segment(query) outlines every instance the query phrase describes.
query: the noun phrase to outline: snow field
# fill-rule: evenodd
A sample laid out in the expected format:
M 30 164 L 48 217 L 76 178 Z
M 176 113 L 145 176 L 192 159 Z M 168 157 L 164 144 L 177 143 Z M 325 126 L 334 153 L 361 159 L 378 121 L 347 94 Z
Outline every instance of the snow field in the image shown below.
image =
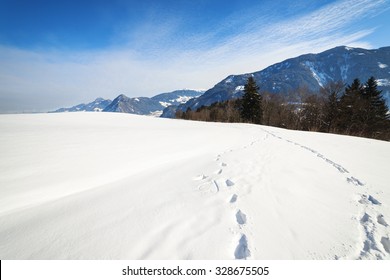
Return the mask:
M 0 258 L 5 259 L 390 259 L 389 205 L 390 193 L 387 187 L 390 177 L 387 171 L 390 157 L 390 143 L 362 138 L 283 130 L 276 128 L 243 124 L 206 123 L 163 119 L 115 113 L 69 113 L 63 114 L 15 115 L 0 115 Z

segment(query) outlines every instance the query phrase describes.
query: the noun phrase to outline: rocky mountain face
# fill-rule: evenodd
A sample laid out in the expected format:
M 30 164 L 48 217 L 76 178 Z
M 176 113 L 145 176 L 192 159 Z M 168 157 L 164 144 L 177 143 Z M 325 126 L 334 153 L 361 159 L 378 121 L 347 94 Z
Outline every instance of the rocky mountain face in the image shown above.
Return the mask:
M 161 110 L 163 108 L 159 102 L 146 97 L 130 98 L 122 94 L 121 94 L 112 101 L 103 111 L 106 112 L 116 112 L 129 113 L 143 115 L 147 115 L 155 111 Z
M 98 98 L 92 102 L 85 104 L 84 103 L 76 105 L 72 107 L 66 108 L 61 108 L 54 111 L 52 112 L 69 112 L 88 111 L 103 111 L 103 109 L 107 107 L 112 101 L 108 99 Z
M 342 46 L 331 49 L 318 54 L 307 54 L 294 58 L 288 59 L 280 63 L 275 64 L 257 72 L 240 75 L 233 75 L 229 76 L 204 93 L 202 96 L 192 99 L 185 103 L 174 108 L 166 108 L 162 117 L 173 117 L 176 110 L 186 111 L 187 108 L 196 109 L 203 105 L 207 106 L 213 103 L 235 98 L 242 96 L 244 87 L 248 77 L 252 74 L 262 91 L 287 95 L 301 88 L 305 88 L 313 92 L 317 92 L 328 83 L 334 81 L 341 81 L 346 84 L 350 84 L 355 78 L 359 78 L 364 83 L 369 77 L 374 76 L 377 80 L 379 89 L 383 91 L 388 103 L 390 103 L 390 47 L 386 47 L 370 50 Z

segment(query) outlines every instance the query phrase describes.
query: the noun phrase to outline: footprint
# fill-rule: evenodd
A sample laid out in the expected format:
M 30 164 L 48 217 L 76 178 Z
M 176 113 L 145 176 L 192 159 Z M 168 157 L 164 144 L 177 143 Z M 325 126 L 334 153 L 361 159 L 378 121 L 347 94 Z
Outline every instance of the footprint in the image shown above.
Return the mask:
M 226 163 L 222 162 L 221 165 L 221 167 L 226 167 L 228 165 Z
M 370 195 L 369 194 L 368 199 L 372 204 L 377 205 L 381 205 L 381 203 L 376 199 Z
M 214 172 L 214 173 L 218 175 L 222 173 L 222 171 L 224 170 L 220 169 Z
M 369 222 L 370 222 L 370 218 L 371 218 L 369 214 L 365 213 L 364 213 L 363 217 L 361 219 L 361 224 L 363 224 Z
M 229 202 L 231 203 L 235 203 L 236 202 L 238 197 L 237 194 L 233 194 Z
M 207 191 L 209 188 L 209 183 L 203 183 L 199 185 L 198 186 L 198 190 L 203 191 Z
M 246 223 L 247 219 L 245 214 L 240 210 L 238 210 L 238 212 L 236 214 L 236 219 L 238 224 L 243 225 Z
M 369 203 L 376 205 L 381 205 L 381 203 L 376 199 L 372 196 L 370 195 L 366 196 L 368 195 L 362 195 L 361 200 L 360 198 L 359 203 L 364 204 L 371 204 Z
M 206 182 L 198 186 L 198 190 L 204 193 L 210 192 L 214 194 L 219 192 L 219 187 L 215 181 L 214 180 L 210 182 Z
M 386 252 L 390 254 L 390 239 L 387 237 L 382 237 L 381 240 L 382 245 Z
M 226 182 L 225 182 L 227 187 L 229 187 L 234 186 L 234 182 L 228 179 L 227 178 Z
M 212 191 L 214 193 L 220 192 L 218 191 L 220 190 L 218 185 L 216 181 L 214 180 L 211 182 L 213 183 L 213 187 L 214 187 Z
M 226 180 L 223 178 L 218 178 L 220 179 L 213 180 L 214 184 L 218 186 L 219 189 L 230 187 L 234 185 L 234 181 L 233 183 L 232 181 L 228 179 Z
M 234 253 L 235 259 L 245 259 L 249 257 L 250 257 L 250 251 L 248 247 L 248 243 L 247 238 L 245 234 L 242 234 L 242 235 L 236 248 Z
M 381 214 L 377 216 L 377 222 L 382 225 L 386 227 L 388 226 L 388 225 L 384 219 L 384 216 Z
M 193 178 L 193 180 L 198 181 L 203 180 L 207 178 L 207 176 L 203 174 L 199 175 L 197 175 L 197 176 Z
M 363 183 L 357 179 L 351 176 L 352 177 L 348 177 L 347 180 L 348 183 L 351 183 L 357 186 L 364 186 L 364 183 Z M 347 172 L 341 172 L 344 173 L 349 173 Z M 334 167 L 338 168 L 337 166 Z

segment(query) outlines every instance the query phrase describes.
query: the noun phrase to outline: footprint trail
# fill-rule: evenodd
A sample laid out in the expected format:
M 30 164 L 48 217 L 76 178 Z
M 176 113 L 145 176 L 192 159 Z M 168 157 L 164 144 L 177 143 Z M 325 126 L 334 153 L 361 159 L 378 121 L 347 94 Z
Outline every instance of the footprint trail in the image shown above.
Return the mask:
M 233 255 L 234 259 L 247 259 L 252 255 L 248 245 L 248 238 L 244 231 L 244 227 L 247 223 L 247 215 L 238 208 L 239 194 L 235 191 L 240 187 L 231 178 L 227 178 L 223 176 L 225 173 L 224 169 L 228 167 L 228 163 L 223 160 L 225 154 L 234 152 L 234 150 L 229 150 L 224 153 L 217 155 L 215 159 L 218 168 L 210 174 L 203 174 L 195 176 L 192 180 L 200 181 L 198 188 L 201 192 L 213 195 L 221 195 L 226 192 L 228 193 L 228 198 L 226 198 L 227 203 L 226 207 L 236 209 L 234 218 L 236 223 L 234 227 L 238 229 L 232 229 L 233 236 L 232 238 L 237 240 L 237 233 L 239 236 L 238 243 L 235 248 Z M 252 146 L 260 141 L 254 141 L 249 145 Z M 248 148 L 246 145 L 243 149 Z
M 389 240 L 390 232 L 384 216 L 381 211 L 381 207 L 382 203 L 376 199 L 373 195 L 368 192 L 367 184 L 355 176 L 350 175 L 350 172 L 343 166 L 335 162 L 312 148 L 302 145 L 299 143 L 283 138 L 263 129 L 263 131 L 276 138 L 282 140 L 306 150 L 310 152 L 320 159 L 334 167 L 339 173 L 339 174 L 344 176 L 347 182 L 359 188 L 359 197 L 358 202 L 360 206 L 360 218 L 358 219 L 362 238 L 362 248 L 358 256 L 354 258 L 361 259 L 381 259 L 390 257 L 390 244 Z

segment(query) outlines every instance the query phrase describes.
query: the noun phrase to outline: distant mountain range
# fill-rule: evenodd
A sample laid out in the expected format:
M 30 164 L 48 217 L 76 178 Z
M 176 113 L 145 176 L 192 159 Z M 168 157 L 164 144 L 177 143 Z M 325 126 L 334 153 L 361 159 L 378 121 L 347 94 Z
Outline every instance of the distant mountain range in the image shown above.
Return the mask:
M 166 93 L 162 93 L 150 98 L 146 97 L 135 97 L 131 98 L 121 94 L 112 101 L 108 99 L 98 98 L 93 102 L 85 104 L 81 104 L 68 108 L 61 108 L 53 112 L 66 112 L 89 111 L 118 112 L 145 115 L 154 115 L 159 116 L 167 106 L 175 106 L 186 102 L 192 98 L 197 97 L 204 93 L 204 91 L 194 90 L 177 90 L 175 91 Z
M 155 96 L 150 98 L 146 97 L 142 97 L 130 98 L 124 95 L 120 95 L 111 102 L 103 111 L 106 112 L 119 112 L 136 114 L 143 115 L 151 115 L 160 116 L 165 108 L 169 106 L 176 106 L 182 103 L 184 103 L 191 99 L 199 96 L 204 93 L 204 91 L 188 90 L 176 90 L 176 91 L 165 93 L 159 94 Z
M 261 91 L 266 91 L 272 93 L 288 94 L 295 91 L 300 88 L 306 88 L 314 92 L 318 92 L 321 87 L 332 81 L 341 81 L 349 85 L 355 78 L 359 78 L 364 83 L 369 77 L 374 76 L 377 80 L 379 88 L 383 91 L 388 103 L 390 103 L 390 47 L 386 47 L 370 50 L 342 46 L 331 49 L 318 54 L 307 54 L 272 65 L 260 71 L 241 75 L 233 75 L 229 76 L 204 93 L 200 97 L 192 99 L 185 103 L 178 106 L 166 108 L 161 117 L 173 117 L 177 110 L 186 111 L 188 107 L 194 110 L 204 105 L 207 106 L 213 103 L 241 97 L 243 93 L 244 86 L 249 76 L 253 75 Z
M 306 54 L 277 63 L 257 72 L 238 75 L 231 75 L 226 78 L 207 91 L 187 90 L 180 90 L 159 94 L 153 97 L 128 97 L 122 94 L 112 101 L 100 98 L 88 104 L 81 104 L 68 108 L 62 108 L 55 111 L 56 112 L 95 111 L 133 113 L 131 114 L 152 115 L 172 118 L 177 110 L 186 111 L 188 107 L 194 110 L 200 107 L 242 96 L 245 83 L 250 75 L 254 77 L 261 91 L 287 95 L 303 87 L 314 92 L 319 92 L 320 88 L 331 82 L 341 81 L 346 84 L 350 84 L 355 78 L 359 78 L 363 84 L 369 77 L 374 76 L 377 80 L 379 88 L 383 92 L 388 104 L 390 105 L 390 46 L 371 50 L 341 46 L 316 54 Z
M 66 108 L 61 108 L 54 111 L 52 112 L 69 112 L 88 111 L 94 111 L 96 112 L 103 111 L 103 109 L 107 107 L 112 101 L 108 99 L 98 98 L 92 102 L 85 104 L 84 103 L 76 105 L 72 107 Z

